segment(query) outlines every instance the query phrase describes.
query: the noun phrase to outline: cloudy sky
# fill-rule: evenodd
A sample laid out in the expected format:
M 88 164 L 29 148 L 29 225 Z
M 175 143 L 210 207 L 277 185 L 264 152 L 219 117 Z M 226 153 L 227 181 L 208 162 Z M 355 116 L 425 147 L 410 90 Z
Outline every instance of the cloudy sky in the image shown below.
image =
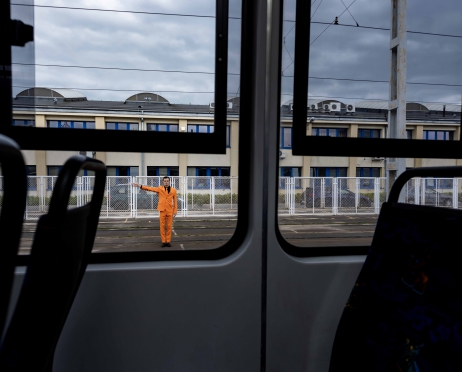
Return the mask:
M 124 100 L 135 92 L 148 91 L 159 93 L 173 103 L 187 103 L 204 104 L 213 101 L 214 79 L 214 25 L 215 1 L 210 0 L 94 1 L 37 0 L 36 5 L 64 7 L 110 9 L 125 12 L 106 12 L 86 10 L 12 6 L 13 17 L 35 18 L 35 44 L 27 50 L 15 50 L 14 61 L 37 64 L 34 68 L 21 65 L 14 66 L 16 93 L 31 85 L 31 76 L 35 76 L 35 85 L 56 88 L 75 88 L 92 100 Z M 390 0 L 312 0 L 312 17 L 310 61 L 310 76 L 367 80 L 389 80 L 389 32 L 359 27 L 328 26 L 338 15 L 340 24 L 390 28 Z M 407 82 L 414 83 L 462 85 L 462 38 L 415 34 L 408 33 L 407 55 L 408 61 Z M 460 17 L 462 6 L 461 0 L 408 0 L 408 30 L 462 36 Z M 310 79 L 309 95 L 315 97 L 341 97 L 343 102 L 356 102 L 366 99 L 388 99 L 388 84 L 381 83 Z M 293 67 L 295 0 L 286 0 L 284 14 L 284 45 L 282 53 L 282 101 L 291 99 Z M 230 0 L 230 23 L 229 78 L 228 95 L 239 95 L 240 26 L 240 0 Z M 460 103 L 462 86 L 423 85 L 407 84 L 407 99 L 411 101 Z M 135 12 L 162 13 L 204 16 L 198 17 L 132 13 Z M 45 65 L 78 66 L 74 67 L 58 67 Z M 17 0 L 23 3 L 32 0 Z

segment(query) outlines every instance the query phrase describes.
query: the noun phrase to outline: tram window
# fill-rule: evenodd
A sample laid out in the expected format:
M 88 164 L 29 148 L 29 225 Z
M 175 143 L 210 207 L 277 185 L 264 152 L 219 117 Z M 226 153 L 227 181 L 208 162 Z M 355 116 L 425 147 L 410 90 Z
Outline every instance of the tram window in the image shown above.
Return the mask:
M 334 2 L 312 5 L 311 16 L 296 18 L 296 1 L 284 1 L 283 25 L 281 43 L 281 86 L 279 146 L 285 150 L 279 152 L 279 186 L 277 190 L 279 231 L 286 242 L 280 240 L 288 253 L 290 246 L 324 248 L 345 247 L 345 255 L 349 252 L 347 248 L 370 245 L 378 214 L 395 177 L 394 170 L 419 167 L 461 165 L 456 144 L 460 139 L 460 87 L 456 87 L 460 73 L 451 62 L 460 58 L 459 46 L 456 42 L 460 27 L 449 15 L 453 10 L 453 4 L 445 4 L 442 8 L 430 0 L 417 3 L 407 3 L 407 79 L 399 89 L 390 85 L 390 29 L 390 3 L 383 5 L 379 0 L 369 1 L 364 8 L 353 3 L 346 13 L 345 7 L 336 10 Z M 411 181 L 405 188 L 404 202 L 458 209 L 462 209 L 462 179 L 442 179 L 431 178 Z M 296 56 L 295 34 L 304 19 L 310 28 L 310 40 L 299 38 L 301 48 L 309 47 L 309 65 Z M 438 53 L 430 56 L 420 48 L 425 45 L 450 51 L 451 59 Z M 393 110 L 400 94 L 407 107 L 398 107 L 406 114 L 396 120 Z M 432 25 L 421 23 L 422 9 L 440 22 Z M 374 24 L 374 31 L 357 21 L 361 16 Z M 389 129 L 398 120 L 405 128 Z M 293 133 L 292 142 L 284 144 L 289 131 Z M 300 82 L 299 76 L 307 76 L 304 86 Z M 300 168 L 299 175 L 293 175 L 290 170 Z M 386 138 L 392 136 L 393 144 Z M 374 63 L 366 56 L 373 56 Z M 300 249 L 297 254 L 304 255 Z
M 100 217 L 100 231 L 113 231 L 115 241 L 111 246 L 96 238 L 95 250 L 106 253 L 119 252 L 162 251 L 158 221 L 158 193 L 134 188 L 133 183 L 154 187 L 161 184 L 163 176 L 168 176 L 178 195 L 177 225 L 170 250 L 187 251 L 221 248 L 233 235 L 237 226 L 239 154 L 245 154 L 249 148 L 239 149 L 239 126 L 240 58 L 241 8 L 239 0 L 231 2 L 227 29 L 229 36 L 227 64 L 228 76 L 224 75 L 225 86 L 226 116 L 215 117 L 216 92 L 223 84 L 215 84 L 215 68 L 216 0 L 207 0 L 200 4 L 172 2 L 158 9 L 137 4 L 127 3 L 123 12 L 102 12 L 92 9 L 36 8 L 34 29 L 37 60 L 28 61 L 37 68 L 37 82 L 26 87 L 18 79 L 13 90 L 15 126 L 25 126 L 20 119 L 25 115 L 22 109 L 36 112 L 34 126 L 52 128 L 55 134 L 57 128 L 80 129 L 95 129 L 92 139 L 103 134 L 100 146 L 91 147 L 86 140 L 91 137 L 66 137 L 59 149 L 43 150 L 43 145 L 31 148 L 29 156 L 36 164 L 36 189 L 27 206 L 26 220 L 36 221 L 45 210 L 54 185 L 46 180 L 58 176 L 62 159 L 100 147 L 90 155 L 107 164 L 107 184 Z M 92 192 L 92 173 L 82 173 L 72 193 L 72 203 L 83 203 Z M 66 38 L 65 34 L 83 35 L 88 29 L 100 29 L 97 40 L 89 37 L 89 43 L 83 43 L 77 38 Z M 51 18 L 66 32 L 50 34 L 48 30 Z M 218 131 L 224 138 L 225 132 L 217 129 L 226 122 L 226 141 L 216 141 Z M 143 149 L 139 149 L 133 135 L 142 135 Z M 63 54 L 59 48 L 47 48 L 54 45 L 65 45 L 69 53 Z M 139 28 L 139 24 L 151 24 L 149 31 Z M 166 140 L 145 142 L 149 136 Z M 220 233 L 209 235 L 215 226 L 220 227 Z M 25 242 L 34 232 L 25 231 Z M 113 46 L 114 34 L 117 38 L 119 47 Z M 61 131 L 77 135 L 84 131 Z M 166 14 L 185 14 L 185 17 L 174 17 Z M 28 254 L 27 243 L 21 253 Z M 115 2 L 107 8 L 117 9 Z M 171 48 L 180 44 L 186 47 Z M 203 240 L 206 230 L 209 237 Z

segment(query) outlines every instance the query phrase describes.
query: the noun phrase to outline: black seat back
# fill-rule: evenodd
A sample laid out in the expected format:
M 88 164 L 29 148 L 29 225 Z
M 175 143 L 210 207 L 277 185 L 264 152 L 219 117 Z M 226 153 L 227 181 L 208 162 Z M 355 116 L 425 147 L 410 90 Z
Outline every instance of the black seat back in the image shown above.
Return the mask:
M 27 184 L 26 170 L 24 161 L 18 145 L 6 136 L 0 135 L 0 164 L 3 176 L 0 184 L 0 188 L 3 192 L 0 196 L 1 207 L 0 222 L 0 234 L 1 238 L 0 249 L 0 340 L 3 333 L 9 302 L 15 267 L 15 260 L 17 253 L 21 234 L 26 202 Z
M 453 177 L 462 175 L 462 167 L 422 168 L 406 172 L 397 180 L 390 193 L 389 201 L 383 204 L 370 250 L 343 312 L 337 331 L 332 352 L 330 371 L 462 371 L 462 289 L 461 262 L 457 259 L 460 248 L 460 231 L 462 227 L 462 210 L 397 203 L 401 188 L 411 177 Z
M 50 203 L 49 213 L 39 219 L 31 253 L 30 260 L 17 304 L 0 351 L 0 366 L 3 371 L 20 371 L 27 370 L 40 371 L 51 370 L 53 355 L 61 332 L 85 271 L 95 238 L 104 192 L 106 172 L 104 164 L 96 160 L 75 155 L 67 161 L 58 178 Z M 95 170 L 95 179 L 93 195 L 89 204 L 68 211 L 68 203 L 75 179 L 80 169 Z

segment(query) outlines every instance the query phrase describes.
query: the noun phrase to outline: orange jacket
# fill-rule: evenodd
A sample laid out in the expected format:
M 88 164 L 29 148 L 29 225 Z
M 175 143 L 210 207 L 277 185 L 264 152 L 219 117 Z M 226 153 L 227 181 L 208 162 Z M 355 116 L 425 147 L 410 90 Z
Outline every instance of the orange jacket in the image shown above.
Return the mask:
M 166 191 L 164 186 L 152 187 L 145 186 L 141 186 L 142 191 L 143 190 L 155 192 L 159 194 L 158 208 L 157 209 L 161 211 L 169 212 L 173 214 L 177 214 L 177 193 L 176 188 L 170 187 L 170 194 Z

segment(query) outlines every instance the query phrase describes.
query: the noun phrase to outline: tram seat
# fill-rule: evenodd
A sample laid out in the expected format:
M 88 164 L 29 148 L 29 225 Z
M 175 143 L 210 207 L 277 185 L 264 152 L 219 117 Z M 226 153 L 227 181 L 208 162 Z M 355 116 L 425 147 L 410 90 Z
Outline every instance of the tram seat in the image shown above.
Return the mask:
M 54 352 L 61 332 L 85 271 L 95 238 L 105 188 L 106 168 L 102 162 L 79 155 L 70 158 L 64 165 L 56 183 L 51 199 L 48 213 L 39 219 L 33 243 L 29 262 L 17 304 L 0 349 L 0 368 L 1 372 L 14 371 L 51 371 Z M 91 201 L 86 205 L 68 210 L 68 203 L 75 179 L 80 169 L 95 170 L 95 180 Z
M 460 247 L 460 233 L 462 226 L 462 210 L 397 203 L 401 189 L 410 178 L 417 177 L 461 177 L 462 167 L 415 168 L 403 173 L 393 185 L 388 202 L 383 204 L 378 220 L 372 244 L 364 264 L 344 309 L 337 331 L 331 355 L 330 372 L 344 371 L 462 371 L 462 269 L 460 260 L 456 258 Z
M 27 181 L 25 163 L 19 147 L 14 141 L 4 135 L 0 135 L 0 163 L 3 177 L 0 180 L 0 203 L 1 207 L 0 222 L 0 234 L 2 241 L 0 248 L 0 343 L 4 327 L 8 310 L 11 291 L 14 276 L 15 262 L 20 240 L 23 221 L 26 203 L 27 189 Z

